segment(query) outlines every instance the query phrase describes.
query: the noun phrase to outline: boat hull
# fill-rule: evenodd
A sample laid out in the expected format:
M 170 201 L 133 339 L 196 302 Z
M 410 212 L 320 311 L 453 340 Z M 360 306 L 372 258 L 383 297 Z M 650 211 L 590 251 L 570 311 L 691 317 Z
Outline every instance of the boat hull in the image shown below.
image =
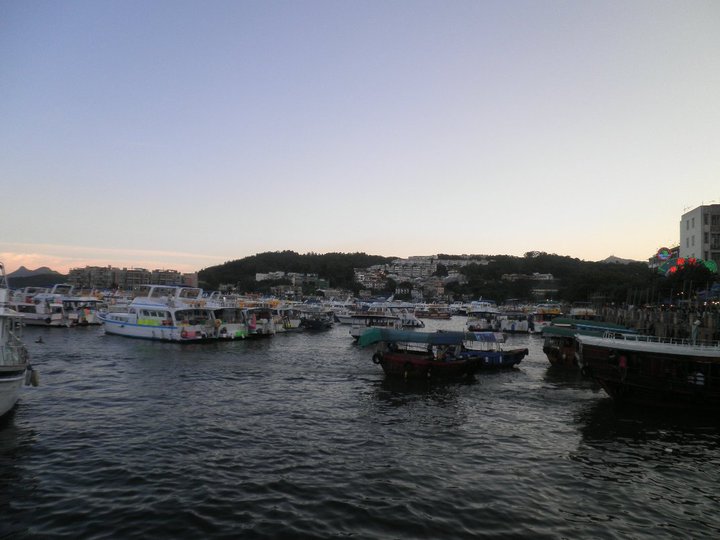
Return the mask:
M 3 366 L 0 369 L 0 417 L 2 417 L 11 411 L 19 399 L 20 392 L 26 377 L 26 366 L 15 366 L 11 367 Z
M 405 379 L 419 380 L 436 379 L 458 379 L 472 377 L 479 368 L 481 363 L 480 358 L 466 358 L 459 360 L 441 361 L 435 360 L 433 355 L 402 351 L 394 352 L 376 353 L 373 358 L 374 362 L 380 364 L 386 376 L 391 377 L 401 377 Z
M 478 360 L 477 370 L 509 369 L 519 364 L 528 353 L 528 349 L 514 349 L 510 350 L 482 351 L 463 351 L 456 356 L 460 359 L 466 358 Z
M 664 408 L 691 408 L 720 409 L 720 349 L 704 351 L 697 349 L 690 355 L 677 352 L 663 352 L 660 347 L 633 347 L 621 341 L 582 339 L 581 364 L 583 373 L 597 381 L 607 394 L 617 402 Z M 689 352 L 694 349 L 684 346 Z
M 211 332 L 207 332 L 203 327 L 195 326 L 182 327 L 176 326 L 156 326 L 142 325 L 124 321 L 117 321 L 105 318 L 104 321 L 105 325 L 104 329 L 106 334 L 116 335 L 125 337 L 184 343 L 194 343 L 216 339 Z

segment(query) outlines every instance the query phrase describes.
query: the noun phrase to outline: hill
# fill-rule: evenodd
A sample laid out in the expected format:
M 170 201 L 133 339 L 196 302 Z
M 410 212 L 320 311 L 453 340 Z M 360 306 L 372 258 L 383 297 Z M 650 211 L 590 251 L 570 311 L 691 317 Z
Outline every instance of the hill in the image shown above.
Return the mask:
M 58 272 L 54 271 L 47 267 L 41 267 L 34 270 L 28 270 L 25 266 L 21 266 L 20 268 L 13 272 L 7 275 L 8 278 L 22 278 L 41 275 L 62 275 Z
M 316 274 L 321 278 L 328 280 L 331 287 L 351 289 L 354 285 L 354 268 L 366 268 L 373 265 L 388 263 L 397 257 L 385 257 L 360 253 L 335 253 L 319 254 L 315 253 L 299 254 L 293 251 L 278 251 L 261 253 L 201 270 L 198 275 L 201 286 L 214 290 L 221 284 L 227 283 L 237 285 L 238 289 L 245 292 L 256 290 L 255 274 L 277 271 Z

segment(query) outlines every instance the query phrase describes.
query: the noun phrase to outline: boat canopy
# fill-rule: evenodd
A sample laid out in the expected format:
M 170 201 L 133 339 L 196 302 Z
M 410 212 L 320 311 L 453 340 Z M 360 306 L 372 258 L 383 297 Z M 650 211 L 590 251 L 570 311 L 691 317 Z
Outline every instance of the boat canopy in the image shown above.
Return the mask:
M 451 331 L 423 332 L 400 330 L 381 328 L 371 328 L 364 332 L 360 337 L 358 342 L 361 347 L 363 347 L 380 342 L 390 342 L 423 343 L 433 345 L 458 345 L 464 342 L 469 341 L 492 343 L 497 343 L 505 341 L 501 333 L 489 332 L 469 332 Z
M 549 328 L 556 327 L 560 327 L 569 328 L 582 331 L 594 331 L 596 332 L 613 331 L 625 333 L 637 333 L 636 330 L 617 324 L 606 322 L 572 318 L 559 317 L 552 320 L 552 323 L 550 327 L 546 327 L 543 331 Z

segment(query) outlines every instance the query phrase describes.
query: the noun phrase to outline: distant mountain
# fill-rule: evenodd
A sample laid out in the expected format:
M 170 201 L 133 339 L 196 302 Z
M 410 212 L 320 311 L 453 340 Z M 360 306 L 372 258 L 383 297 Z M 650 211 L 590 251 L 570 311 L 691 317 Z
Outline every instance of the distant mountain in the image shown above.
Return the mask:
M 30 270 L 23 266 L 22 265 L 19 269 L 7 275 L 8 278 L 22 278 L 41 275 L 60 275 L 60 273 L 53 270 L 47 267 L 41 267 L 34 270 Z
M 624 265 L 633 263 L 642 262 L 643 261 L 637 261 L 629 259 L 625 259 L 621 258 L 611 255 L 605 259 L 597 262 L 603 263 L 616 264 L 624 264 Z

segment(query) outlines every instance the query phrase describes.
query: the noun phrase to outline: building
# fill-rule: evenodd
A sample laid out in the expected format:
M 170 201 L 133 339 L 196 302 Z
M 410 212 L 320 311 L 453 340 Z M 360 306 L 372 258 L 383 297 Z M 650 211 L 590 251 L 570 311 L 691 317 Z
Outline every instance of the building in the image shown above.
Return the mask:
M 679 258 L 696 258 L 714 262 L 720 266 L 720 203 L 700 206 L 682 215 L 680 223 L 680 235 Z
M 157 285 L 198 287 L 198 273 L 181 273 L 175 270 L 168 270 L 158 269 L 151 271 L 140 268 L 124 268 L 87 266 L 83 268 L 74 268 L 69 271 L 68 280 L 73 286 L 80 288 L 109 289 L 118 288 L 128 290 L 140 285 L 156 284 Z

